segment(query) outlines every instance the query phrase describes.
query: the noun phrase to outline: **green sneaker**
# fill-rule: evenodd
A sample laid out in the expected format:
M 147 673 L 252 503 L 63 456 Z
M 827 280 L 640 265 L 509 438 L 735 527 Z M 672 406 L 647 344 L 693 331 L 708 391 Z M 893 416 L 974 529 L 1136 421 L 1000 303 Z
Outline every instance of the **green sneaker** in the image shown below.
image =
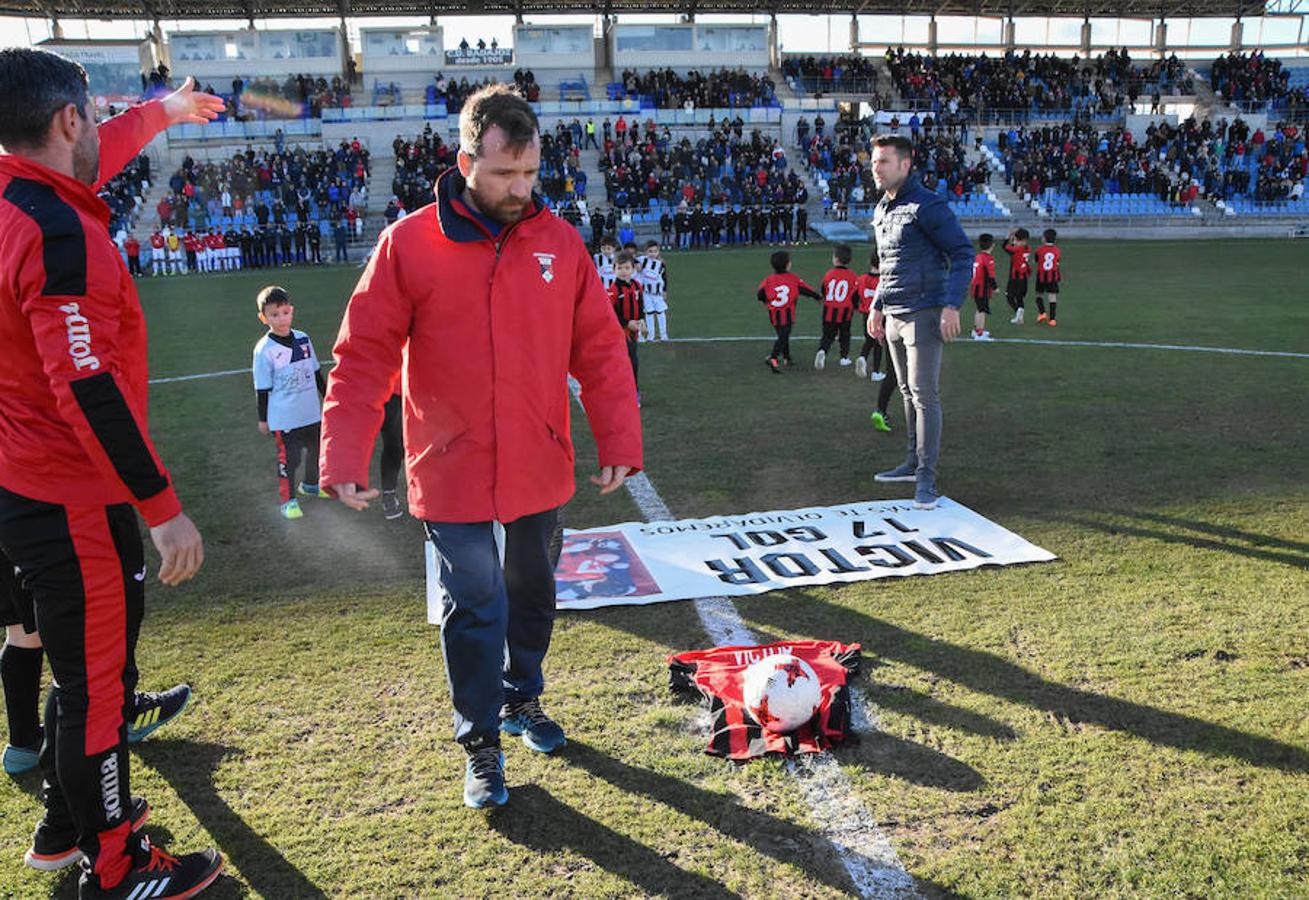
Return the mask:
M 303 512 L 298 503 L 294 498 L 281 505 L 280 510 L 283 517 L 289 520 L 303 518 Z
M 869 418 L 876 430 L 887 433 L 891 432 L 892 428 L 887 421 L 884 415 L 879 411 L 874 411 Z

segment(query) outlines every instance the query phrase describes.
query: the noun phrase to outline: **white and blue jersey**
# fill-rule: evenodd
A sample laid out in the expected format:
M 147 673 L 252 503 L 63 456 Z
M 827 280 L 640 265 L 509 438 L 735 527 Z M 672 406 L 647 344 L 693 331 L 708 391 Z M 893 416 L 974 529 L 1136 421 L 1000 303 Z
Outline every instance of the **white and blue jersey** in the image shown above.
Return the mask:
M 284 338 L 268 332 L 256 345 L 253 354 L 253 378 L 256 391 L 268 391 L 267 423 L 270 431 L 288 431 L 318 423 L 322 415 L 317 386 L 317 373 L 320 368 L 310 338 L 306 333 L 294 329 Z

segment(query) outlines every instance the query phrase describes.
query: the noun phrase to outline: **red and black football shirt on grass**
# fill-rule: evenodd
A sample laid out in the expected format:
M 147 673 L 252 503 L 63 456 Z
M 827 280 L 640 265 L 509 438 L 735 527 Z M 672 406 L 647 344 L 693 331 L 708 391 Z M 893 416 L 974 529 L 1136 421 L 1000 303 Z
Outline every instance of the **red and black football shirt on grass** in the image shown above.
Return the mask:
M 859 671 L 860 645 L 826 641 L 795 641 L 756 646 L 729 646 L 668 656 L 671 689 L 682 694 L 698 694 L 708 701 L 713 719 L 712 736 L 706 752 L 740 761 L 769 754 L 817 753 L 845 740 L 850 732 L 851 706 L 847 680 Z M 742 678 L 746 669 L 761 658 L 786 652 L 810 664 L 820 680 L 821 708 L 810 722 L 790 734 L 780 734 L 765 730 L 747 711 L 743 698 Z

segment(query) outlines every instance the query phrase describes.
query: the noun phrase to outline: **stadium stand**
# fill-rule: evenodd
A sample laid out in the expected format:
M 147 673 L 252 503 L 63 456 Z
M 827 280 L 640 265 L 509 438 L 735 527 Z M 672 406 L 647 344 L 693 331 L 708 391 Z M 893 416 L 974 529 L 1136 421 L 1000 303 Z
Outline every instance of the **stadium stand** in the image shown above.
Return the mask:
M 711 70 L 705 73 L 693 69 L 683 76 L 671 69 L 655 69 L 641 74 L 628 68 L 622 72 L 620 80 L 609 85 L 609 99 L 633 98 L 640 100 L 642 106 L 660 109 L 695 108 L 727 109 L 780 106 L 774 83 L 766 74 L 754 73 L 739 68 Z
M 825 206 L 836 218 L 869 218 L 880 196 L 868 164 L 874 130 L 868 121 L 855 125 L 843 124 L 830 133 L 823 130 L 797 132 L 802 159 L 814 179 Z M 944 196 L 956 215 L 962 218 L 1004 218 L 1008 213 L 987 189 L 992 173 L 984 161 L 968 164 L 966 148 L 956 132 L 929 123 L 909 136 L 915 147 L 914 165 L 926 187 Z
M 874 60 L 868 57 L 848 55 L 833 56 L 790 56 L 783 60 L 781 69 L 787 84 L 797 95 L 802 97 L 813 94 L 840 93 L 878 94 L 879 72 Z
M 150 186 L 151 161 L 145 154 L 139 156 L 100 189 L 98 195 L 110 209 L 109 233 L 114 236 L 120 231 L 131 232 L 144 208 L 146 194 Z
M 954 54 L 935 57 L 898 48 L 886 53 L 886 63 L 900 97 L 919 109 L 973 115 L 990 112 L 1014 121 L 1069 118 L 1077 116 L 1107 119 L 1118 116 L 1144 94 L 1152 98 L 1156 107 L 1162 95 L 1189 94 L 1193 91 L 1185 66 L 1175 55 L 1143 66 L 1133 65 L 1127 51 L 1109 51 L 1092 60 L 1010 51 L 1001 57 Z

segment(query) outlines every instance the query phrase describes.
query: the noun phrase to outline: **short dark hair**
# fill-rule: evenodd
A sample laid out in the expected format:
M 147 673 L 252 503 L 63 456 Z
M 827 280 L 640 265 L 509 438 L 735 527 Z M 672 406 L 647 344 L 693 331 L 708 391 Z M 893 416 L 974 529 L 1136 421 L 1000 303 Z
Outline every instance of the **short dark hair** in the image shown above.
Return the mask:
M 85 118 L 89 94 L 88 74 L 80 64 L 50 51 L 33 48 L 11 47 L 0 50 L 0 143 L 6 150 L 23 149 L 36 150 L 44 145 L 53 118 L 58 111 L 72 103 Z
M 647 250 L 653 247 L 660 247 L 660 241 L 652 239 L 646 242 L 644 246 Z
M 606 234 L 601 237 L 600 244 L 602 246 L 611 246 L 618 247 L 617 237 L 612 234 Z
M 884 134 L 873 137 L 873 147 L 890 147 L 896 150 L 899 157 L 912 160 L 913 154 L 913 145 L 909 139 L 899 134 Z
M 783 250 L 779 250 L 771 254 L 770 259 L 771 266 L 776 273 L 781 274 L 786 272 L 791 260 L 789 252 Z
M 868 267 L 871 270 L 880 268 L 880 261 L 878 253 L 876 249 L 869 253 Z
M 525 99 L 504 84 L 495 83 L 478 90 L 466 99 L 459 117 L 460 150 L 473 158 L 480 154 L 485 133 L 491 126 L 497 126 L 505 132 L 509 148 L 519 152 L 531 143 L 539 131 L 537 116 Z
M 852 249 L 849 245 L 842 243 L 838 243 L 833 246 L 833 257 L 839 265 L 848 266 L 853 257 Z
M 1015 238 L 1019 240 L 1028 240 L 1030 236 L 1029 230 L 1019 227 L 1015 232 Z
M 270 285 L 265 287 L 258 293 L 256 301 L 259 312 L 264 313 L 268 307 L 273 306 L 288 305 L 292 302 L 289 293 L 285 288 L 275 285 Z
M 1044 240 L 1048 243 L 1053 243 L 1057 238 L 1057 231 L 1053 228 L 1049 228 L 1044 231 L 1043 236 Z
M 632 252 L 635 258 L 635 251 L 638 249 L 636 243 L 633 241 L 626 241 L 622 246 L 623 251 L 628 252 L 628 251 Z
M 980 249 L 984 250 L 988 250 L 992 248 L 994 244 L 994 237 L 989 233 L 981 233 L 978 238 L 978 244 Z
M 635 265 L 635 256 L 631 251 L 623 250 L 616 255 L 614 262 L 615 269 L 620 265 Z

